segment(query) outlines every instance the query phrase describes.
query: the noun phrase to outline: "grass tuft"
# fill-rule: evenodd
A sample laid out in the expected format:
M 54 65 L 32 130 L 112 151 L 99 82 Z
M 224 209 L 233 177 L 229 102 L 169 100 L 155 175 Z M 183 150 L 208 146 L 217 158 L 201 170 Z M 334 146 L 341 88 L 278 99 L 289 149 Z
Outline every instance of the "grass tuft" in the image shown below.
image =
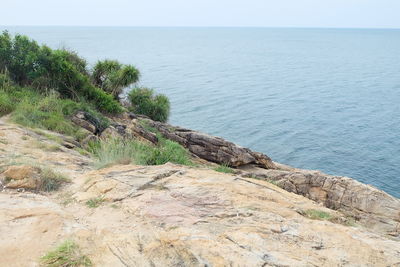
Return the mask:
M 159 144 L 156 146 L 135 140 L 125 140 L 117 138 L 100 141 L 90 145 L 89 150 L 95 157 L 97 160 L 95 164 L 96 168 L 102 168 L 111 166 L 117 164 L 128 164 L 132 163 L 140 165 L 161 165 L 170 162 L 185 165 L 193 165 L 190 159 L 189 152 L 178 143 L 159 137 Z
M 214 168 L 215 171 L 223 173 L 234 173 L 234 170 L 226 165 L 219 165 L 218 167 Z
M 315 220 L 330 220 L 334 217 L 332 215 L 324 211 L 318 210 L 310 209 L 305 211 L 305 216 L 308 218 Z
M 66 183 L 70 182 L 70 178 L 69 180 L 65 175 L 55 172 L 52 170 L 48 168 L 41 168 L 40 181 L 40 182 L 37 189 L 41 191 L 49 192 L 58 190 L 64 183 Z
M 92 198 L 87 201 L 86 202 L 87 207 L 92 208 L 96 208 L 98 207 L 105 201 L 103 197 L 95 197 L 97 198 Z
M 49 252 L 41 258 L 41 262 L 43 266 L 50 267 L 69 267 L 88 266 L 92 266 L 92 263 L 89 258 L 85 255 L 83 255 L 78 245 L 74 242 L 70 240 L 67 240 L 55 249 Z

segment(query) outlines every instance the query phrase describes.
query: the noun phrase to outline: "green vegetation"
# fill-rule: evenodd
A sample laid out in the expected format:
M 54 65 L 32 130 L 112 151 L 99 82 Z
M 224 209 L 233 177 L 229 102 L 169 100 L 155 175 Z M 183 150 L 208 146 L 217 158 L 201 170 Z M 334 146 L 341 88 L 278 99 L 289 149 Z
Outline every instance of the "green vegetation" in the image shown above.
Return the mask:
M 15 35 L 14 37 L 5 31 L 0 37 L 0 73 L 7 73 L 11 81 L 22 87 L 28 87 L 32 88 L 38 92 L 44 94 L 52 90 L 57 91 L 62 98 L 69 98 L 78 101 L 85 100 L 93 103 L 99 110 L 109 113 L 119 113 L 123 110 L 120 104 L 109 94 L 92 84 L 90 75 L 86 69 L 86 61 L 82 59 L 74 52 L 63 49 L 54 50 L 44 45 L 41 46 L 36 42 L 23 35 Z
M 166 122 L 168 119 L 170 111 L 170 103 L 168 99 L 165 95 L 160 94 L 158 95 L 154 95 L 154 91 L 152 89 L 144 88 L 135 88 L 129 93 L 128 97 L 132 105 L 130 110 L 135 113 L 145 115 L 152 119 L 157 121 Z
M 310 209 L 305 211 L 305 216 L 311 219 L 318 220 L 331 220 L 333 218 L 332 215 L 326 212 L 319 210 Z
M 100 206 L 104 201 L 104 198 L 102 197 L 95 197 L 97 198 L 92 198 L 87 201 L 86 200 L 86 205 L 90 208 L 96 208 Z
M 138 81 L 140 76 L 139 71 L 134 67 L 130 65 L 124 65 L 114 60 L 105 60 L 103 61 L 98 61 L 93 70 L 92 77 L 93 83 L 97 86 L 102 89 L 106 92 L 114 96 L 117 100 L 123 89 Z
M 215 171 L 223 173 L 234 173 L 234 170 L 226 165 L 219 165 L 218 167 L 214 168 Z
M 24 126 L 32 128 L 40 128 L 57 132 L 63 134 L 75 137 L 77 140 L 81 140 L 86 136 L 84 131 L 69 120 L 69 116 L 73 114 L 76 110 L 85 109 L 90 109 L 84 103 L 80 104 L 68 99 L 59 98 L 56 93 L 50 93 L 46 95 L 42 95 L 30 89 L 16 87 L 14 91 L 8 94 L 14 104 L 11 116 L 11 119 L 15 122 Z
M 69 267 L 88 266 L 92 266 L 92 263 L 89 258 L 85 255 L 83 255 L 78 245 L 74 242 L 70 240 L 67 240 L 54 250 L 49 252 L 41 258 L 41 262 L 43 266 L 52 267 Z
M 41 168 L 40 181 L 38 186 L 37 189 L 41 191 L 49 192 L 58 190 L 63 184 L 68 182 L 70 181 L 67 177 L 48 168 Z
M 169 162 L 185 165 L 192 165 L 188 151 L 179 144 L 175 142 L 165 139 L 159 136 L 159 143 L 155 146 L 151 144 L 145 143 L 135 140 L 112 139 L 91 144 L 89 150 L 95 157 L 97 160 L 96 167 L 101 168 L 107 167 L 116 164 L 127 164 L 134 163 L 140 165 L 160 165 Z

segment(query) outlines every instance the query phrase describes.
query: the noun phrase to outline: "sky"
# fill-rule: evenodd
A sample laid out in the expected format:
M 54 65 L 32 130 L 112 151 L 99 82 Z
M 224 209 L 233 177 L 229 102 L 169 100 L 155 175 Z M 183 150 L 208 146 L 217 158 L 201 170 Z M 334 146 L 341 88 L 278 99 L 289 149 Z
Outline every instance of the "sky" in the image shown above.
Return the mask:
M 83 26 L 192 26 L 253 27 L 319 27 L 342 28 L 400 28 L 400 0 L 144 0 L 140 1 L 136 0 L 0 0 L 0 25 L 44 25 Z

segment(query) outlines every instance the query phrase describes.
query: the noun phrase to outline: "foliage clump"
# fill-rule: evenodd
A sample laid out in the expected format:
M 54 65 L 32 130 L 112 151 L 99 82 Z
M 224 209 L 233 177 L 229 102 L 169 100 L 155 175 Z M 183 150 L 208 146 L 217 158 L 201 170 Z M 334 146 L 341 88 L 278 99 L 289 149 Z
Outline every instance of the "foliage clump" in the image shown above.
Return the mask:
M 64 98 L 68 98 L 76 100 L 85 99 L 95 104 L 98 109 L 104 112 L 111 113 L 118 113 L 122 111 L 121 105 L 115 100 L 113 96 L 107 93 L 93 84 L 86 68 L 86 61 L 73 52 L 63 49 L 58 49 L 54 50 L 44 45 L 40 45 L 35 41 L 30 39 L 26 36 L 17 34 L 13 37 L 6 31 L 0 35 L 0 73 L 7 73 L 9 77 L 13 82 L 22 87 L 30 87 L 41 93 L 45 93 L 51 90 L 55 90 Z
M 135 88 L 129 93 L 128 98 L 132 106 L 131 106 L 130 110 L 135 113 L 145 115 L 152 119 L 157 121 L 166 122 L 168 119 L 170 111 L 170 104 L 169 100 L 166 96 L 161 94 L 155 95 L 153 89 L 143 88 Z
M 93 83 L 98 87 L 102 89 L 106 92 L 114 96 L 114 98 L 119 99 L 119 95 L 122 93 L 123 89 L 138 81 L 140 76 L 139 71 L 134 67 L 130 65 L 124 65 L 114 60 L 106 60 L 102 61 L 98 61 L 96 65 L 94 66 L 92 76 Z

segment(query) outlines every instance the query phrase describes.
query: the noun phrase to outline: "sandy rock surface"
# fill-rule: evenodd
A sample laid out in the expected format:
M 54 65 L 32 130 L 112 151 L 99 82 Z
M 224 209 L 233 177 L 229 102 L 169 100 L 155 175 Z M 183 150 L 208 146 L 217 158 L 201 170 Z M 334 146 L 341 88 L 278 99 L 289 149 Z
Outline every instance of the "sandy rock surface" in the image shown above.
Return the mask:
M 51 168 L 68 176 L 73 181 L 56 193 L 44 194 L 5 189 L 0 194 L 0 266 L 38 266 L 39 258 L 65 240 L 70 239 L 75 240 L 96 266 L 400 266 L 400 241 L 357 224 L 350 226 L 326 220 L 313 220 L 304 215 L 307 210 L 318 210 L 328 213 L 333 217 L 342 218 L 344 214 L 329 209 L 307 198 L 284 190 L 269 182 L 230 174 L 219 173 L 206 168 L 195 168 L 169 164 L 158 166 L 119 165 L 99 170 L 92 169 L 90 159 L 73 150 L 62 147 L 56 151 L 47 151 L 34 145 L 36 141 L 55 145 L 44 136 L 2 121 L 0 125 L 0 160 L 2 165 L 33 161 Z M 97 208 L 89 208 L 86 202 L 94 199 L 101 200 Z

